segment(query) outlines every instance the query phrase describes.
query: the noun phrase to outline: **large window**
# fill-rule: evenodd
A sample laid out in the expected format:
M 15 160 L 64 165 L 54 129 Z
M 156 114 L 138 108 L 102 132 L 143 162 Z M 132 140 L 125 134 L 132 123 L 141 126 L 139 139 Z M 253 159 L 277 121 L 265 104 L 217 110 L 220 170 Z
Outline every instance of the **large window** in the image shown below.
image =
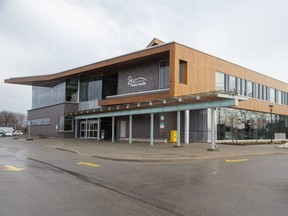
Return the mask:
M 77 102 L 78 102 L 78 80 L 67 80 L 66 85 L 66 101 Z
M 272 135 L 274 140 L 275 133 L 281 133 L 288 138 L 288 117 L 272 114 L 272 120 L 270 113 L 264 113 L 245 110 L 236 109 L 228 108 L 220 108 L 217 113 L 218 117 L 216 118 L 218 126 L 217 135 L 218 140 L 227 140 L 262 139 L 271 139 Z
M 236 94 L 237 91 L 236 86 L 237 88 L 236 81 L 236 77 L 230 75 L 229 80 L 229 92 L 235 92 Z
M 88 79 L 82 80 L 80 82 L 80 102 L 85 101 L 90 101 L 95 100 L 102 99 L 102 81 L 100 78 L 102 77 L 93 77 Z
M 58 131 L 61 132 L 72 132 L 73 130 L 73 118 L 71 117 L 64 116 L 60 116 L 59 119 Z
M 247 81 L 247 95 L 248 97 L 252 97 L 253 95 L 253 85 L 251 81 Z
M 66 83 L 64 82 L 62 83 L 61 83 L 51 87 L 33 86 L 32 87 L 32 109 L 48 106 L 64 102 L 65 100 L 65 91 Z
M 162 89 L 169 88 L 170 74 L 169 60 L 164 60 L 166 61 L 160 61 L 159 70 L 159 88 Z
M 273 103 L 275 103 L 275 89 L 274 88 L 270 88 L 269 97 L 270 95 L 270 100 L 269 101 Z
M 225 89 L 225 74 L 220 72 L 216 72 L 216 90 L 220 90 L 224 91 Z

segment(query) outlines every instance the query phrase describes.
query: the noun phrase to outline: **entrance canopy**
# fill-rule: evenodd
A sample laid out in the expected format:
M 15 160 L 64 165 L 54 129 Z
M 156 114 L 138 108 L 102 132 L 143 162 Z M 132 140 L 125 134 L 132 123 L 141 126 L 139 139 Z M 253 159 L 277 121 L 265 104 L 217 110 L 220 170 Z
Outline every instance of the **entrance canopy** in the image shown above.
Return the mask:
M 97 109 L 75 112 L 66 113 L 66 116 L 75 116 L 75 120 L 106 117 L 121 116 L 135 115 L 168 112 L 189 110 L 193 110 L 211 108 L 226 107 L 237 106 L 239 101 L 248 100 L 246 97 L 235 95 L 225 92 L 213 91 L 215 92 L 210 92 L 198 94 L 182 96 L 141 102 L 138 103 L 122 104 L 110 106 L 105 106 Z
M 185 143 L 189 143 L 189 115 L 189 110 L 194 110 L 211 108 L 211 146 L 209 149 L 215 150 L 215 109 L 212 108 L 238 106 L 239 100 L 249 100 L 245 97 L 244 97 L 227 93 L 219 92 L 211 92 L 199 94 L 160 99 L 142 102 L 109 106 L 105 106 L 98 109 L 96 109 L 71 113 L 67 113 L 66 116 L 74 116 L 76 121 L 80 120 L 80 121 L 84 120 L 93 119 L 98 118 L 98 122 L 100 122 L 100 118 L 107 117 L 112 117 L 112 142 L 114 142 L 115 117 L 120 116 L 129 116 L 129 143 L 132 143 L 132 116 L 135 115 L 146 114 L 150 114 L 150 145 L 153 145 L 154 135 L 154 113 L 177 112 L 177 133 L 180 134 L 180 112 L 185 110 Z M 180 136 L 177 136 L 177 146 L 180 147 Z M 98 124 L 98 141 L 100 138 L 100 124 Z M 87 131 L 86 136 L 87 138 Z

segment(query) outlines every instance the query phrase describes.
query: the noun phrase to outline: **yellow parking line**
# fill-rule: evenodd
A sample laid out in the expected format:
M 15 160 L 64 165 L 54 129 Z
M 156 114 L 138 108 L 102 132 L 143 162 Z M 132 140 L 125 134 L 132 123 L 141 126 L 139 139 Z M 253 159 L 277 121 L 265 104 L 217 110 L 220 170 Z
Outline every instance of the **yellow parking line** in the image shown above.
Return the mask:
M 248 161 L 248 159 L 238 159 L 234 160 L 225 160 L 225 162 L 230 163 L 234 163 L 241 162 Z
M 91 163 L 89 162 L 80 162 L 77 164 L 82 165 L 91 166 L 95 167 L 99 167 L 101 165 Z
M 4 167 L 5 169 L 3 170 L 10 171 L 21 171 L 25 169 L 26 168 L 20 168 L 10 165 L 5 165 Z

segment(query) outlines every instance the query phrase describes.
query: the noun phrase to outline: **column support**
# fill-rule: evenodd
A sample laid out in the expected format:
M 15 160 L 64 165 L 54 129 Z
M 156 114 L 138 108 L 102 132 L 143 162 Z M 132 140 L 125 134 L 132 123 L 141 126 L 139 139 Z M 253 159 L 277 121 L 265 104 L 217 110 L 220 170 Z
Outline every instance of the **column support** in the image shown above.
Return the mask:
M 75 139 L 77 139 L 78 129 L 78 120 L 75 120 L 75 128 L 74 126 L 75 130 Z
M 112 142 L 116 141 L 115 140 L 115 136 L 114 138 L 115 134 L 115 116 L 112 116 Z
M 177 142 L 176 147 L 180 147 L 180 143 L 181 133 L 181 129 L 180 131 L 181 127 L 180 129 L 181 119 L 181 112 L 179 111 L 177 111 Z
M 185 110 L 185 127 L 184 132 L 185 130 L 184 134 L 185 133 L 184 137 L 185 135 L 185 144 L 189 144 L 189 128 L 190 120 L 189 115 L 190 111 L 189 110 Z
M 97 137 L 98 142 L 100 139 L 101 133 L 100 129 L 101 131 L 100 124 L 100 118 L 98 118 L 97 129 L 98 132 Z
M 132 142 L 132 115 L 129 115 L 129 144 L 133 143 Z
M 151 113 L 150 116 L 150 145 L 153 146 L 154 140 L 154 113 Z
M 88 137 L 88 119 L 86 117 L 86 121 L 85 126 L 86 124 L 85 129 L 85 136 L 86 140 Z
M 216 139 L 215 132 L 216 131 L 215 128 L 216 128 L 215 125 L 215 116 L 216 108 L 212 108 L 210 109 L 211 111 L 211 139 L 210 137 L 211 143 L 209 145 L 207 150 L 210 151 L 218 151 L 219 148 L 218 147 L 216 144 L 215 137 Z

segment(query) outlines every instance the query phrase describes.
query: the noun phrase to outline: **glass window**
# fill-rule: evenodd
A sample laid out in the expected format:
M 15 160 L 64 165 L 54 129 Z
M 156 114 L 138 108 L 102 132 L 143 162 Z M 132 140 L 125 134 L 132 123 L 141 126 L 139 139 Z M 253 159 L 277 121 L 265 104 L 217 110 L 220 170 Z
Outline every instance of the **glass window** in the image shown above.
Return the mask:
M 89 101 L 102 99 L 102 81 L 99 76 L 97 76 L 92 78 L 81 80 L 80 83 L 80 101 Z
M 36 86 L 32 86 L 32 109 L 48 106 L 60 103 L 63 103 L 65 100 L 65 90 L 66 82 L 64 82 L 50 87 Z
M 254 98 L 258 98 L 258 84 L 257 83 L 253 83 L 253 96 Z
M 262 88 L 262 100 L 267 100 L 266 95 L 266 90 L 267 92 L 266 87 L 266 86 L 263 85 Z
M 170 75 L 170 71 L 169 60 L 164 60 L 166 61 L 160 61 L 159 66 L 159 88 L 162 89 L 169 88 Z
M 225 74 L 220 72 L 216 72 L 216 88 L 217 92 L 219 90 L 225 91 Z
M 275 89 L 271 88 L 269 90 L 269 97 L 270 97 L 269 101 L 275 103 Z
M 253 86 L 251 81 L 247 81 L 247 95 L 248 97 L 252 97 L 253 95 Z
M 242 83 L 242 95 L 247 96 L 247 80 L 244 80 L 243 78 Z
M 236 79 L 237 93 L 240 94 L 241 94 L 241 80 L 243 79 L 237 78 Z
M 258 87 L 258 99 L 262 99 L 262 85 L 259 84 Z
M 276 91 L 276 101 L 277 103 L 282 104 L 282 100 L 281 91 L 277 90 Z
M 59 116 L 59 120 L 58 129 L 59 132 L 72 132 L 73 130 L 73 117 L 61 116 Z
M 66 85 L 66 101 L 77 102 L 78 102 L 78 80 L 67 80 Z
M 229 92 L 237 92 L 236 85 L 236 77 L 230 75 L 229 80 Z

